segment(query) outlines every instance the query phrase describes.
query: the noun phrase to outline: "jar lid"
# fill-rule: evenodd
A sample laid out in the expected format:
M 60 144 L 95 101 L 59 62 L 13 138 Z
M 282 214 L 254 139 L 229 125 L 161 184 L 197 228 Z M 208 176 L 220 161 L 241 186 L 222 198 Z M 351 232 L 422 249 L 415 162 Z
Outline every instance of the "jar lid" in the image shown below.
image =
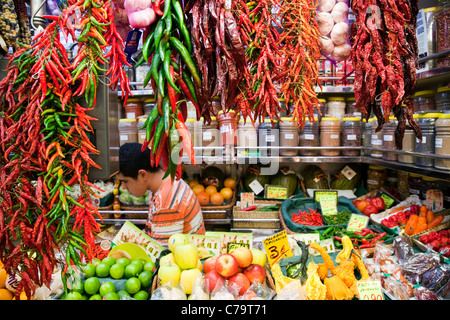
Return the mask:
M 123 123 L 126 122 L 136 122 L 136 119 L 134 118 L 123 118 L 125 119 L 121 119 L 118 121 Z
M 357 117 L 346 117 L 342 118 L 342 121 L 359 121 L 361 120 Z
M 149 116 L 142 116 L 138 118 L 138 122 L 145 122 L 148 117 Z
M 369 169 L 376 170 L 385 170 L 385 168 L 383 167 L 373 165 L 369 165 Z
M 444 113 L 446 114 L 441 114 L 439 117 L 439 119 L 450 119 L 450 114 L 448 113 Z
M 327 100 L 330 101 L 345 101 L 345 98 L 343 97 L 331 97 Z
M 423 118 L 438 118 L 443 114 L 441 113 L 425 113 L 427 114 L 423 114 L 422 117 Z
M 424 8 L 424 12 L 432 12 L 436 11 L 437 7 L 427 7 L 429 8 Z
M 368 122 L 378 121 L 377 120 L 377 118 L 375 117 L 371 117 L 373 118 L 369 118 Z
M 278 120 L 276 119 L 272 119 L 272 120 L 269 118 L 265 118 L 264 120 L 263 118 L 263 123 L 278 122 Z
M 322 117 L 321 119 L 322 123 L 324 121 L 339 121 L 339 118 L 335 117 Z
M 322 103 L 326 103 L 327 101 L 328 100 L 322 98 L 317 100 Z
M 428 95 L 434 95 L 435 93 L 435 91 L 433 90 L 423 90 L 425 91 L 420 91 L 416 92 L 413 96 L 413 98 L 416 97 Z
M 440 179 L 431 177 L 425 176 L 424 177 L 423 175 L 422 180 L 427 181 L 440 181 L 438 180 Z
M 138 98 L 129 98 L 128 97 L 127 102 L 140 102 L 140 99 Z
M 443 92 L 445 92 L 450 91 L 450 87 L 441 87 L 437 89 L 437 91 L 438 93 Z
M 189 118 L 184 121 L 186 122 L 195 122 L 196 120 L 197 119 Z
M 356 98 L 354 97 L 349 97 L 345 100 L 348 101 L 356 101 Z
M 154 97 L 152 98 L 148 98 L 144 99 L 144 103 L 153 102 L 155 102 L 156 101 Z
M 293 121 L 293 117 L 281 117 L 280 120 L 284 122 L 291 122 Z
M 235 111 L 234 110 L 230 110 L 226 113 L 235 113 Z M 217 113 L 219 114 L 223 114 L 224 113 L 223 110 L 221 110 Z
M 418 178 L 422 177 L 422 175 L 414 173 L 410 173 L 409 176 L 411 177 Z

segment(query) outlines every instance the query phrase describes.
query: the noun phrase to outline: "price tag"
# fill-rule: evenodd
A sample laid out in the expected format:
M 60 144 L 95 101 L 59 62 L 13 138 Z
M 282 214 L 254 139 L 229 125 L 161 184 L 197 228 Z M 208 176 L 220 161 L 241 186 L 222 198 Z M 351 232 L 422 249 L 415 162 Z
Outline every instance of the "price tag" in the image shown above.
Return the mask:
M 265 198 L 270 199 L 287 199 L 287 192 L 288 188 L 286 187 L 274 185 L 265 185 Z
M 250 189 L 256 194 L 258 194 L 264 190 L 264 187 L 260 184 L 258 180 L 254 179 L 249 185 Z
M 347 231 L 354 232 L 359 232 L 364 228 L 366 228 L 369 221 L 369 217 L 367 216 L 356 214 L 352 214 L 348 223 L 347 227 Z
M 385 204 L 386 209 L 387 209 L 396 201 L 387 195 L 386 194 L 382 194 L 381 197 L 383 200 Z
M 335 197 L 335 201 L 337 204 L 338 192 L 339 191 L 334 191 L 326 190 L 328 191 L 322 190 L 315 190 L 314 193 L 314 198 L 316 202 L 320 202 L 321 197 L 324 196 L 333 196 Z
M 240 198 L 241 196 L 240 204 L 240 208 L 243 209 L 248 207 L 254 205 L 254 193 L 250 192 L 246 192 L 248 193 L 241 193 Z
M 250 245 L 246 243 L 238 242 L 228 242 L 227 245 L 227 253 L 231 253 L 232 252 L 236 249 L 240 247 L 242 247 L 249 248 L 250 250 Z
M 286 231 L 284 230 L 276 234 L 263 240 L 265 251 L 268 258 L 269 263 L 271 267 L 277 262 L 281 259 L 286 257 L 290 257 L 293 255 L 291 250 L 289 244 Z
M 381 288 L 381 282 L 379 281 L 357 281 L 357 288 L 359 295 L 359 299 L 362 300 L 384 300 L 384 297 Z

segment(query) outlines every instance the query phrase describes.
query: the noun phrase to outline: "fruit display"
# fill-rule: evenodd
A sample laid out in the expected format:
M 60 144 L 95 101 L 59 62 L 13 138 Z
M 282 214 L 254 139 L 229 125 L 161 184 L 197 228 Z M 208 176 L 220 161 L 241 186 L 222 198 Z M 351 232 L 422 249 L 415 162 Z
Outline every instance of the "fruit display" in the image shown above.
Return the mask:
M 160 286 L 152 294 L 152 299 L 174 299 L 173 294 L 177 297 L 185 297 L 189 300 L 212 300 L 216 294 L 220 295 L 225 293 L 234 299 L 256 298 L 252 295 L 246 296 L 251 286 L 264 285 L 266 278 L 266 272 L 265 268 L 266 260 L 265 253 L 255 248 L 239 247 L 228 253 L 224 253 L 201 260 L 198 252 L 199 248 L 189 241 L 184 234 L 174 234 L 169 239 L 169 252 L 161 257 L 157 277 Z
M 73 276 L 74 280 L 68 283 L 68 289 L 58 298 L 62 300 L 148 300 L 150 296 L 150 290 L 153 277 L 156 270 L 156 266 L 153 262 L 140 259 L 129 259 L 125 257 L 116 258 L 109 256 L 101 260 L 96 260 L 86 264 L 82 268 L 80 274 Z
M 201 180 L 193 179 L 187 182 L 196 196 L 201 206 L 219 206 L 231 203 L 237 184 L 237 179 L 230 177 L 226 177 L 221 173 L 220 169 L 214 168 L 213 170 L 209 170 L 205 175 L 205 172 Z
M 378 197 L 366 197 L 363 199 L 358 200 L 354 200 L 353 203 L 358 209 L 359 211 L 365 215 L 370 217 L 370 215 L 379 213 L 380 212 L 384 210 L 385 210 L 386 206 L 384 200 L 381 196 L 376 196 Z

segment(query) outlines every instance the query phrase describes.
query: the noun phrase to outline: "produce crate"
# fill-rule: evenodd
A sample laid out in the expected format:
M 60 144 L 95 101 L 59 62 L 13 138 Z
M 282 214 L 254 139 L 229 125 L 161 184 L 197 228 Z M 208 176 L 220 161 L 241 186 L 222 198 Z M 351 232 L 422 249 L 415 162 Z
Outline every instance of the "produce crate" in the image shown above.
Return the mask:
M 410 197 L 396 205 L 384 211 L 377 214 L 374 214 L 370 215 L 370 220 L 373 224 L 378 226 L 379 227 L 385 229 L 383 230 L 389 229 L 382 225 L 381 222 L 384 219 L 390 216 L 392 211 L 396 212 L 396 209 L 403 207 L 408 207 L 415 204 L 418 205 L 422 205 L 422 201 L 420 199 L 417 195 L 411 195 Z
M 413 236 L 407 236 L 412 244 L 415 245 L 421 250 L 425 252 L 428 251 L 427 245 L 420 241 L 419 242 L 419 238 L 423 235 L 428 234 L 432 232 L 436 232 L 450 228 L 450 221 L 448 222 L 442 223 L 439 225 L 433 228 L 428 229 L 423 232 L 417 234 Z M 436 251 L 432 250 L 430 251 L 434 252 Z
M 237 199 L 238 189 L 237 186 L 233 192 L 233 195 L 231 199 L 224 202 L 224 204 L 216 206 L 217 205 L 211 205 L 201 206 L 202 211 L 205 210 L 205 211 L 224 210 L 231 210 L 236 203 Z
M 239 207 L 235 206 L 233 209 L 233 223 L 235 228 L 265 229 L 281 229 L 280 217 L 279 219 L 280 214 L 281 206 L 278 211 L 241 211 Z M 259 208 L 268 205 L 281 205 L 281 201 L 259 200 L 255 200 L 255 206 Z
M 265 270 L 266 277 L 264 283 L 267 287 L 275 291 L 275 282 L 271 273 L 269 265 L 267 261 L 266 264 L 264 268 Z M 159 279 L 157 275 L 158 269 L 157 269 L 153 278 L 152 283 L 150 290 L 150 295 L 149 299 L 151 299 L 151 297 L 154 291 L 161 286 Z
M 292 215 L 300 210 L 307 210 L 310 208 L 319 212 L 321 211 L 319 207 L 313 198 L 292 198 L 286 200 L 282 202 L 281 207 L 281 217 L 280 221 L 283 227 L 283 229 L 291 231 L 291 233 L 308 233 L 313 232 L 317 230 L 321 231 L 331 226 L 325 223 L 323 226 L 310 226 L 296 223 L 292 221 Z M 347 210 L 351 212 L 360 214 L 358 209 L 355 207 L 350 199 L 343 197 L 338 197 L 338 201 L 337 206 L 338 211 Z

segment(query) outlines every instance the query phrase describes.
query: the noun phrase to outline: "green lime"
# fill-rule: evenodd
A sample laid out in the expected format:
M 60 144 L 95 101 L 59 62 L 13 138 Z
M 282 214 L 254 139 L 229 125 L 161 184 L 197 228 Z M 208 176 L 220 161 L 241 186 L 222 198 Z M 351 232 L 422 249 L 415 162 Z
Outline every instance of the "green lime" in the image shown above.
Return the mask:
M 102 262 L 102 263 L 109 264 L 107 265 L 111 266 L 116 263 L 116 262 L 115 258 L 111 257 L 107 257 L 103 259 Z
M 152 280 L 153 272 L 144 270 L 139 274 L 138 278 L 140 281 L 142 285 L 142 286 L 146 288 L 150 286 Z
M 125 289 L 128 293 L 133 294 L 137 293 L 141 288 L 141 283 L 139 279 L 135 277 L 132 277 L 128 279 L 125 284 Z
M 130 297 L 131 299 L 131 295 L 125 290 L 121 290 L 117 292 L 118 295 L 120 299 L 121 299 L 126 296 L 126 297 Z
M 135 264 L 131 264 L 131 263 L 125 267 L 125 273 L 124 273 L 126 278 L 129 279 L 129 278 L 138 276 L 139 272 L 138 266 Z
M 125 271 L 125 267 L 123 265 L 116 263 L 113 265 L 112 265 L 109 271 L 110 275 L 113 279 L 121 279 L 124 275 Z
M 93 295 L 88 299 L 91 300 L 102 300 L 102 296 L 99 294 L 95 294 Z
M 92 277 L 87 279 L 86 279 L 84 283 L 84 289 L 87 294 L 92 295 L 96 294 L 98 291 L 101 285 L 100 280 L 96 277 Z
M 92 264 L 88 264 L 83 267 L 83 273 L 85 274 L 85 278 L 89 278 L 95 276 L 96 271 L 96 267 Z
M 68 293 L 65 300 L 82 300 L 82 296 L 79 292 L 73 291 Z
M 117 293 L 115 292 L 110 292 L 106 294 L 103 298 L 105 300 L 119 300 L 119 297 Z
M 86 295 L 82 295 L 82 299 L 80 300 L 89 300 L 89 299 Z
M 138 259 L 131 261 L 130 265 L 134 265 L 136 266 L 138 271 L 137 270 L 138 275 L 143 269 L 144 265 L 144 261 L 140 259 Z
M 99 289 L 99 292 L 102 297 L 105 297 L 106 294 L 112 292 L 116 292 L 116 287 L 114 284 L 114 283 L 107 281 L 102 284 Z
M 107 264 L 102 262 L 103 263 L 99 263 L 96 267 L 96 275 L 101 278 L 107 277 L 109 275 L 110 265 Z
M 144 291 L 145 290 L 141 290 L 139 291 L 133 295 L 133 298 L 137 300 L 148 300 L 149 296 L 148 292 Z
M 124 257 L 117 259 L 116 264 L 120 264 L 124 266 L 125 267 L 130 264 L 130 260 Z
M 84 292 L 84 285 L 82 281 L 78 278 L 74 280 L 72 284 L 72 291 L 75 291 L 80 293 L 81 294 L 85 293 Z
M 150 272 L 154 273 L 156 269 L 156 266 L 154 262 L 150 261 L 144 264 L 143 270 L 146 271 L 152 271 Z

